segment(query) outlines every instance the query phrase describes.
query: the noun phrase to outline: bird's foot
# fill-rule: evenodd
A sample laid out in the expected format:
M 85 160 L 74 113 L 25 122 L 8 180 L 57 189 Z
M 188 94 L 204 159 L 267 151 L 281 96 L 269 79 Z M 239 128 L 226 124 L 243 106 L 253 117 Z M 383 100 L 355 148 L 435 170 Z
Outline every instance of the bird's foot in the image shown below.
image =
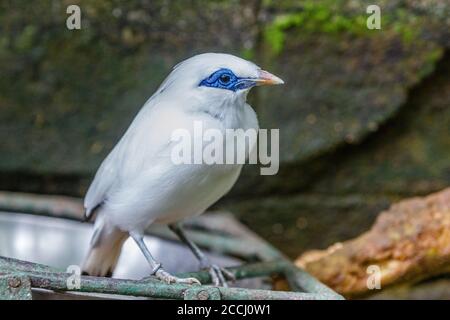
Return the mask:
M 156 271 L 155 276 L 157 278 L 160 280 L 169 284 L 174 283 L 186 284 L 193 285 L 201 285 L 200 281 L 197 279 L 192 277 L 190 278 L 179 278 L 175 276 L 174 276 L 162 269 L 160 269 Z
M 234 274 L 224 268 L 220 267 L 214 264 L 210 264 L 201 269 L 207 269 L 211 277 L 213 285 L 215 286 L 219 286 L 228 287 L 227 280 L 234 281 L 236 280 Z

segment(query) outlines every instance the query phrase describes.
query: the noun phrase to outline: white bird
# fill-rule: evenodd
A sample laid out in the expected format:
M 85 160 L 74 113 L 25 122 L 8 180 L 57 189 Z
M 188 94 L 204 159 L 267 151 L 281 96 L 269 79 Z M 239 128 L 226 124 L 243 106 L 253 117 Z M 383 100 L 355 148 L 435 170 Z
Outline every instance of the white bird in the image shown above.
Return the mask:
M 253 63 L 229 54 L 205 53 L 190 58 L 176 65 L 171 73 L 141 109 L 124 135 L 100 166 L 84 200 L 87 220 L 96 212 L 96 220 L 89 250 L 83 264 L 83 273 L 95 276 L 111 275 L 117 262 L 123 242 L 130 236 L 134 239 L 151 267 L 151 274 L 168 283 L 172 282 L 193 284 L 200 283 L 196 278 L 178 278 L 165 271 L 153 257 L 143 241 L 144 230 L 152 223 L 166 224 L 188 245 L 200 262 L 201 268 L 207 268 L 215 285 L 226 285 L 225 278 L 232 278 L 231 274 L 224 269 L 212 264 L 193 242 L 186 238 L 179 222 L 186 218 L 201 214 L 231 189 L 240 173 L 243 164 L 175 164 L 171 159 L 171 149 L 174 144 L 172 137 L 173 131 L 182 128 L 192 133 L 194 122 L 201 121 L 204 129 L 213 128 L 223 132 L 227 129 L 259 129 L 255 112 L 246 102 L 247 93 L 253 86 L 283 84 L 281 79 L 263 70 Z

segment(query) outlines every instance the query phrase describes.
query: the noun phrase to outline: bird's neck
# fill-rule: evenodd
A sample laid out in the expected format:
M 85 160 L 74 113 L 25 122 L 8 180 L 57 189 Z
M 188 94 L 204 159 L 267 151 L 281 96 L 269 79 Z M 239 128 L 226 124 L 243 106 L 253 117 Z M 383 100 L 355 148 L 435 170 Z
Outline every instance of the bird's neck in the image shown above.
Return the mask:
M 243 128 L 245 127 L 245 123 L 243 123 L 245 114 L 246 100 L 246 95 L 230 95 L 228 96 L 222 96 L 212 99 L 206 99 L 199 102 L 199 108 L 197 105 L 197 110 L 210 116 L 221 122 L 223 127 L 232 129 Z
M 241 124 L 241 120 L 246 102 L 246 94 L 219 94 L 213 95 L 209 94 L 208 96 L 202 95 L 193 95 L 189 97 L 184 97 L 184 103 L 192 106 L 188 112 L 194 114 L 199 113 L 210 117 L 220 121 L 223 128 L 242 128 Z

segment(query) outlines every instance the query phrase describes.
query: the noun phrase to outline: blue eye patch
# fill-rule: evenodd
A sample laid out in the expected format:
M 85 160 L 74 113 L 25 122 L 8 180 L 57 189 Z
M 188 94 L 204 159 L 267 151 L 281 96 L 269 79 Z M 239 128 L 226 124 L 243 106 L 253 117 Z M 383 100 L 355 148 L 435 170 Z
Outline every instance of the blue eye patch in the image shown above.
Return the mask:
M 250 88 L 256 85 L 256 82 L 249 78 L 241 78 L 236 76 L 230 69 L 222 68 L 212 74 L 200 82 L 199 86 L 203 86 L 229 90 L 236 92 L 236 91 L 245 89 Z

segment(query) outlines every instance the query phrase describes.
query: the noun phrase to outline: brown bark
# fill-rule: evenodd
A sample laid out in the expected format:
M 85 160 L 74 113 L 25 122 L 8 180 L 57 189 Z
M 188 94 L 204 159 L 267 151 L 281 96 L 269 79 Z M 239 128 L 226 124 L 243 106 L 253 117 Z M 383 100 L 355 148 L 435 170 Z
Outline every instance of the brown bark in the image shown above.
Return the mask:
M 402 283 L 410 283 L 449 272 L 450 268 L 450 187 L 442 191 L 421 198 L 417 197 L 401 201 L 380 214 L 371 229 L 356 238 L 341 243 L 337 243 L 325 250 L 317 250 L 306 252 L 296 260 L 296 264 L 304 268 L 313 275 L 340 293 L 348 297 L 354 297 L 373 293 L 378 290 L 368 290 L 367 281 L 369 276 L 368 267 L 374 264 L 380 268 L 381 288 Z

